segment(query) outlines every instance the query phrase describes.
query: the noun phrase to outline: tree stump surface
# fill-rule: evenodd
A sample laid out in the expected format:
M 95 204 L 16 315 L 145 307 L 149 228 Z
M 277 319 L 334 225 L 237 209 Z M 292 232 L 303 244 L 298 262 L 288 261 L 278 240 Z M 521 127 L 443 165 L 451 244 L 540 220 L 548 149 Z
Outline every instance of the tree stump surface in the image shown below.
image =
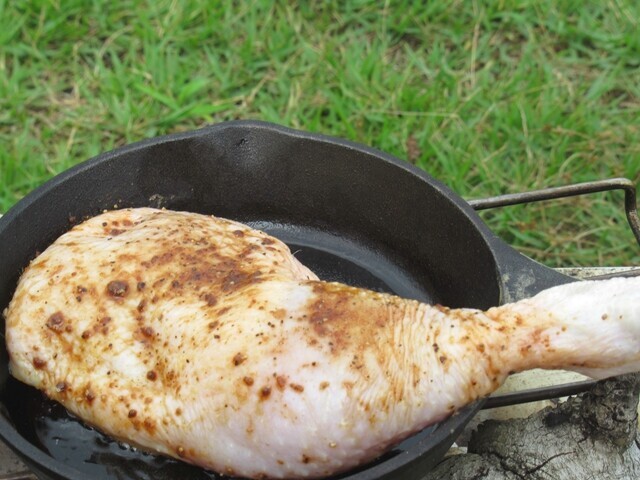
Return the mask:
M 554 407 L 548 407 L 526 418 L 500 421 L 490 420 L 481 423 L 471 436 L 466 453 L 447 456 L 435 469 L 425 476 L 423 480 L 578 480 L 640 479 L 640 437 L 638 433 L 638 400 L 640 393 L 640 374 L 631 374 L 600 381 L 589 391 L 574 397 Z

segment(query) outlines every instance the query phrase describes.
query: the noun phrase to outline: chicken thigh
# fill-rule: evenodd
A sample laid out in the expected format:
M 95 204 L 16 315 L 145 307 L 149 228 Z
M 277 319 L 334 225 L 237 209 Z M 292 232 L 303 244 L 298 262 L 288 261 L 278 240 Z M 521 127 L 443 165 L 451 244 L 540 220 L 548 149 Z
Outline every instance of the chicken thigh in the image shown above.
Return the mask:
M 283 242 L 230 220 L 190 213 L 141 208 L 110 211 L 84 222 L 62 236 L 27 267 L 4 314 L 11 373 L 20 380 L 39 389 L 91 425 L 117 439 L 223 473 L 253 478 L 317 478 L 337 473 L 374 459 L 395 443 L 497 388 L 509 373 L 532 368 L 565 368 L 599 378 L 640 369 L 640 279 L 625 279 L 578 283 L 552 288 L 528 300 L 487 310 L 449 309 L 334 283 L 323 282 L 295 259 Z

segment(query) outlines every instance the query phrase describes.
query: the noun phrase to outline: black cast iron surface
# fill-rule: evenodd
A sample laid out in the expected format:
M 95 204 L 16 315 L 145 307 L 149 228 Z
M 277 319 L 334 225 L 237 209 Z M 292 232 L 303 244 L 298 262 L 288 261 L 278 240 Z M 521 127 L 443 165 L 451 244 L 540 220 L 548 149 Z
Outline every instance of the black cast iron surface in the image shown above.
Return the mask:
M 23 199 L 0 220 L 0 310 L 8 304 L 21 271 L 30 259 L 76 222 L 107 209 L 135 206 L 151 206 L 213 214 L 247 223 L 281 238 L 320 277 L 455 307 L 485 308 L 526 296 L 553 285 L 571 280 L 522 256 L 492 234 L 469 205 L 441 183 L 416 168 L 376 150 L 345 141 L 257 122 L 230 122 L 192 132 L 144 141 L 102 155 L 57 177 Z M 173 461 L 146 456 L 122 447 L 83 427 L 55 405 L 43 400 L 40 394 L 9 379 L 5 348 L 0 351 L 0 435 L 44 478 L 212 478 L 210 474 Z M 374 464 L 340 477 L 349 479 L 416 478 L 436 464 L 483 402 L 478 402 L 404 442 Z

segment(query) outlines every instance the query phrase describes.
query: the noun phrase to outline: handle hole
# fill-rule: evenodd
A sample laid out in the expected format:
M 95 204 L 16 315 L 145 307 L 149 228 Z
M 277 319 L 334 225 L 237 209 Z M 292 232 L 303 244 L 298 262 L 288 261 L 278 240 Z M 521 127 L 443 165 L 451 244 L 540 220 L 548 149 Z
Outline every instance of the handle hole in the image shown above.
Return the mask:
M 609 191 L 520 205 L 515 205 L 504 208 L 479 211 L 480 216 L 497 235 L 522 253 L 543 264 L 553 268 L 559 268 L 597 266 L 624 266 L 640 264 L 640 250 L 625 217 L 624 205 L 624 193 L 620 191 Z

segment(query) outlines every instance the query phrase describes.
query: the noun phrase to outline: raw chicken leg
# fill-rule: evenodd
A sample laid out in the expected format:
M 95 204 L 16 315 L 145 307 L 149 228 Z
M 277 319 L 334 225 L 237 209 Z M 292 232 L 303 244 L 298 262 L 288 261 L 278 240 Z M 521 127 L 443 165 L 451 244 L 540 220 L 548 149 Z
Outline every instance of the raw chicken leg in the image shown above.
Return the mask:
M 468 309 L 452 310 L 320 280 L 293 257 L 285 245 L 263 233 L 231 221 L 194 214 L 140 208 L 108 212 L 73 228 L 33 261 L 25 271 L 6 313 L 6 341 L 13 376 L 44 391 L 79 417 L 115 438 L 220 472 L 255 478 L 320 477 L 340 472 L 373 459 L 395 443 L 497 388 L 509 373 L 535 367 L 572 369 L 597 377 L 640 370 L 640 279 L 577 283 L 550 289 L 531 299 L 481 312 Z

